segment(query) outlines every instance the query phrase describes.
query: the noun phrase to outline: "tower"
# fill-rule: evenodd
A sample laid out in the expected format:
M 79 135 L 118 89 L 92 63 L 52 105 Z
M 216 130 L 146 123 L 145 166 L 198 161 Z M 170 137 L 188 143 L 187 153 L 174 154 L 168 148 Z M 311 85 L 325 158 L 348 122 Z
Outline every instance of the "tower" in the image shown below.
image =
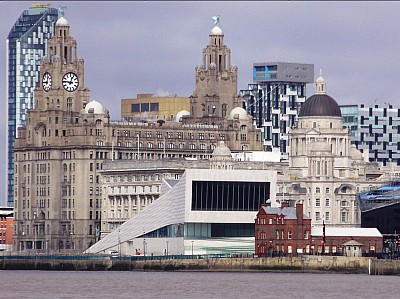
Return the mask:
M 189 123 L 212 124 L 217 124 L 222 122 L 224 118 L 228 117 L 231 110 L 242 105 L 242 101 L 237 92 L 237 67 L 231 64 L 231 51 L 224 43 L 224 35 L 222 30 L 219 25 L 219 17 L 215 17 L 215 23 L 209 35 L 209 44 L 202 50 L 202 64 L 197 67 L 195 76 L 196 82 L 195 90 L 190 98 L 190 112 L 191 116 L 187 118 Z
M 7 144 L 8 148 L 7 173 L 7 206 L 13 206 L 14 196 L 14 173 L 13 156 L 14 142 L 18 128 L 22 127 L 25 123 L 26 110 L 34 107 L 34 90 L 39 83 L 40 59 L 46 55 L 46 46 L 48 39 L 52 36 L 54 29 L 54 25 L 58 18 L 58 11 L 54 8 L 34 4 L 33 6 L 23 12 L 13 26 L 9 33 L 6 41 L 7 45 L 7 88 L 6 86 L 8 109 L 7 119 L 8 129 L 8 140 Z
M 41 60 L 40 83 L 35 91 L 34 108 L 28 110 L 26 116 L 26 125 L 18 129 L 14 151 L 15 165 L 15 203 L 14 208 L 15 214 L 14 250 L 20 251 L 69 252 L 75 251 L 81 252 L 95 242 L 100 230 L 100 212 L 101 200 L 100 181 L 98 172 L 102 167 L 102 161 L 110 156 L 110 147 L 98 147 L 112 143 L 107 140 L 109 131 L 105 127 L 109 122 L 109 113 L 96 101 L 89 102 L 89 90 L 84 83 L 84 60 L 77 57 L 77 43 L 70 33 L 70 25 L 64 17 L 60 17 L 56 23 L 53 37 L 47 43 L 47 56 Z

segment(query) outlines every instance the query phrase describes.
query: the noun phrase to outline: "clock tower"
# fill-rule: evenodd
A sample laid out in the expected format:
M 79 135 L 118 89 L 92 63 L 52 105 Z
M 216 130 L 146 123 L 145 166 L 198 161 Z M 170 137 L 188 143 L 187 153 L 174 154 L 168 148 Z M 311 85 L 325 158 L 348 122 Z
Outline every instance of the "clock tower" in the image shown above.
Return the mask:
M 64 17 L 60 17 L 56 23 L 54 37 L 48 41 L 47 49 L 48 57 L 42 59 L 40 79 L 41 84 L 35 92 L 35 106 L 38 111 L 47 111 L 55 109 L 63 111 L 79 113 L 89 101 L 89 89 L 84 87 L 84 59 L 77 59 L 77 41 L 70 36 L 70 26 L 68 22 Z

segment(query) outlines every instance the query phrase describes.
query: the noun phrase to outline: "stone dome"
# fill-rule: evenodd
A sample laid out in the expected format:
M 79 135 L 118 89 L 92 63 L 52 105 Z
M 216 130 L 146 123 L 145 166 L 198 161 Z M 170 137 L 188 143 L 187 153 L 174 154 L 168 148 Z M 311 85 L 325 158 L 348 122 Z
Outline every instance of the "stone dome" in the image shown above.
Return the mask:
M 223 33 L 222 29 L 218 26 L 217 25 L 213 27 L 210 33 L 210 35 L 223 35 Z
M 213 158 L 219 159 L 228 158 L 229 160 L 232 159 L 231 153 L 230 149 L 226 146 L 224 141 L 220 141 L 218 146 L 214 149 L 213 154 Z
M 299 113 L 299 117 L 310 116 L 321 116 L 338 117 L 342 117 L 340 108 L 336 101 L 331 97 L 325 94 L 315 94 L 308 98 L 302 105 Z
M 311 151 L 316 152 L 327 152 L 331 153 L 331 148 L 329 144 L 326 141 L 322 140 L 317 140 L 316 142 L 312 144 Z
M 183 116 L 190 115 L 190 112 L 186 110 L 183 110 L 179 112 L 176 115 L 176 122 L 180 122 L 183 120 L 181 119 Z
M 248 114 L 247 114 L 246 110 L 240 107 L 235 107 L 237 108 L 232 109 L 229 117 L 230 119 L 239 118 L 239 120 L 246 120 L 248 118 Z
M 105 113 L 105 110 L 101 104 L 101 103 L 98 102 L 94 100 L 93 100 L 87 104 L 85 108 L 85 113 L 88 114 L 101 114 Z
M 302 105 L 298 116 L 301 117 L 317 116 L 338 117 L 342 117 L 340 108 L 336 101 L 333 98 L 326 94 L 326 82 L 322 76 L 321 71 L 319 77 L 315 80 L 316 89 L 315 94 L 308 98 Z
M 62 17 L 61 17 L 57 20 L 56 25 L 57 26 L 69 26 L 69 24 L 66 18 Z

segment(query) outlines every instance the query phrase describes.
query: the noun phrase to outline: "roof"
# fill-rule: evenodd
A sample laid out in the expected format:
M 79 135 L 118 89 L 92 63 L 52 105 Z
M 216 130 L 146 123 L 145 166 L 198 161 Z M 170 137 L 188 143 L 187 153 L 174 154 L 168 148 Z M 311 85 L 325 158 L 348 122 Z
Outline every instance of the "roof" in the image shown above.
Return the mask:
M 292 207 L 283 207 L 285 208 L 278 207 L 262 206 L 262 207 L 266 214 L 278 215 L 282 215 L 285 216 L 285 219 L 297 219 L 296 212 L 296 208 Z M 308 216 L 304 215 L 303 214 L 303 219 L 310 219 Z
M 340 227 L 326 227 L 325 230 L 325 236 L 336 237 L 382 237 L 382 235 L 377 228 L 368 228 Z M 321 227 L 312 227 L 311 231 L 311 235 L 314 236 L 323 236 L 323 228 Z
M 328 95 L 324 94 L 314 94 L 305 101 L 302 105 L 299 113 L 299 117 L 316 116 L 342 117 L 340 107 L 334 99 Z

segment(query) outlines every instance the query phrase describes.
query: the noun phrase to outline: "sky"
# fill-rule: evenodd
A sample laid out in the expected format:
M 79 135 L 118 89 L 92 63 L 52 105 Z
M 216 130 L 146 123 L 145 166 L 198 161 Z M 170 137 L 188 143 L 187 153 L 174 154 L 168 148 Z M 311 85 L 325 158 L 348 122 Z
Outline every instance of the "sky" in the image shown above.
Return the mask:
M 327 83 L 327 93 L 337 101 L 339 105 L 363 103 L 369 105 L 389 103 L 397 107 L 399 102 L 400 28 L 398 24 L 400 2 L 368 1 L 364 2 L 328 1 L 315 2 L 309 1 L 175 1 L 51 1 L 51 7 L 66 6 L 65 16 L 71 27 L 70 32 L 78 44 L 77 55 L 85 60 L 85 86 L 90 89 L 91 98 L 100 102 L 108 109 L 113 120 L 120 120 L 120 99 L 133 98 L 139 93 L 150 93 L 166 95 L 190 96 L 195 88 L 195 67 L 202 63 L 202 49 L 208 44 L 209 34 L 214 25 L 212 17 L 219 15 L 225 43 L 231 50 L 231 63 L 238 67 L 238 90 L 247 88 L 247 84 L 252 83 L 252 64 L 259 62 L 290 62 L 314 64 L 315 78 L 321 71 Z M 2 46 L 0 46 L 0 104 L 6 110 L 6 38 L 13 25 L 23 11 L 38 2 L 14 1 L 0 1 L 0 35 Z M 7 137 L 6 112 L 0 119 L 0 142 L 3 146 L 3 153 L 0 157 L 0 205 L 6 205 L 6 141 Z M 314 84 L 308 84 L 307 96 L 314 94 Z

